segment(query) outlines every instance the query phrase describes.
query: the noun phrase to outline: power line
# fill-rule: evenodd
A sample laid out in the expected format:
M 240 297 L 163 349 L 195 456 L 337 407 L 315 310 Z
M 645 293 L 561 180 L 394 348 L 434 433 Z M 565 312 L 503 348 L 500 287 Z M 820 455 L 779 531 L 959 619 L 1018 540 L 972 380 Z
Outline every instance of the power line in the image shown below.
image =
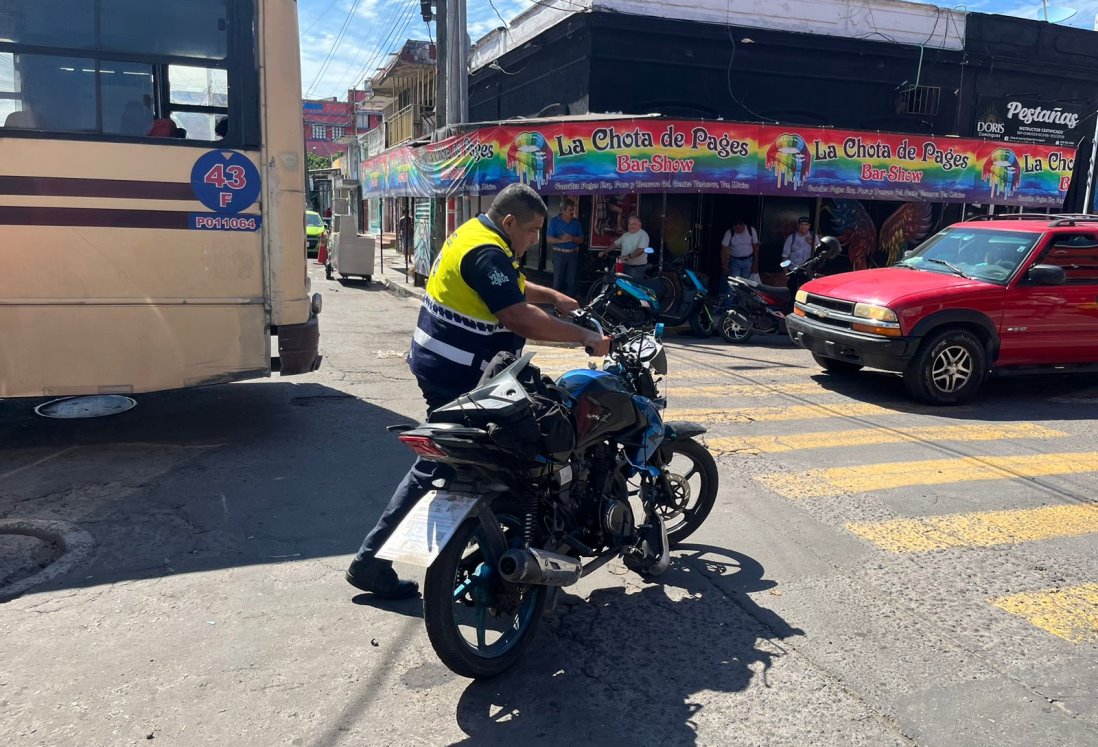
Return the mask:
M 334 54 L 341 43 L 352 18 L 359 5 L 362 0 L 354 0 L 341 28 L 317 74 L 306 93 L 305 98 L 309 98 L 320 79 L 327 69 L 330 64 Z
M 302 36 L 307 35 L 318 22 L 327 15 L 327 14 L 334 6 L 338 0 L 332 0 L 328 7 L 315 18 L 306 30 L 302 32 Z
M 402 36 L 407 29 L 417 8 L 414 3 L 409 5 L 406 13 L 393 24 L 388 35 L 361 69 L 355 79 L 356 81 L 366 76 L 379 61 L 381 57 L 389 52 L 389 47 Z M 403 26 L 398 29 L 403 20 Z
M 376 38 L 380 38 L 385 28 L 390 28 L 399 14 L 399 4 L 392 3 L 387 6 L 389 13 L 385 15 L 379 16 L 373 28 L 376 32 L 373 40 L 363 40 L 363 48 L 359 57 L 351 63 L 350 58 L 344 68 L 336 88 L 337 92 L 344 88 L 348 79 L 348 73 L 354 74 L 374 51 L 371 41 L 376 42 Z M 352 85 L 357 83 L 357 76 L 351 80 Z

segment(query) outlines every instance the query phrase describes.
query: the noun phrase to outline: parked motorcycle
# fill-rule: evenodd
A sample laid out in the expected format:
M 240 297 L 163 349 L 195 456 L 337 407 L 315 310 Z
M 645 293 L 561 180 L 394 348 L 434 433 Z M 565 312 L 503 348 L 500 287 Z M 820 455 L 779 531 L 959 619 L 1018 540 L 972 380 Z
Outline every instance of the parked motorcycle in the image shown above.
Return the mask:
M 729 298 L 723 303 L 718 316 L 717 328 L 722 337 L 728 342 L 740 344 L 745 343 L 756 333 L 785 333 L 785 317 L 793 312 L 795 294 L 804 283 L 816 276 L 821 266 L 841 253 L 841 245 L 835 237 L 825 236 L 820 239 L 810 257 L 803 263 L 794 267 L 789 260 L 782 261 L 781 268 L 787 272 L 787 282 L 785 286 L 770 286 L 751 280 L 737 277 L 729 278 Z
M 709 337 L 716 329 L 717 319 L 707 299 L 707 289 L 695 272 L 687 267 L 682 259 L 675 259 L 664 273 L 648 278 L 638 280 L 624 274 L 624 266 L 620 260 L 601 278 L 595 281 L 587 296 L 588 307 L 601 319 L 609 324 L 637 327 L 659 323 L 669 326 L 689 324 L 692 334 L 699 337 Z M 646 248 L 646 253 L 652 254 L 654 249 Z
M 498 675 L 514 664 L 534 636 L 546 605 L 553 605 L 558 591 L 620 554 L 630 569 L 651 578 L 668 568 L 670 549 L 690 536 L 708 516 L 716 499 L 718 477 L 715 459 L 694 437 L 706 432 L 699 423 L 663 421 L 661 413 L 666 404 L 657 387 L 668 366 L 658 331 L 619 329 L 613 335 L 603 370 L 574 369 L 553 382 L 532 365 L 533 354 L 523 355 L 473 391 L 434 411 L 424 425 L 399 427 L 401 440 L 420 457 L 452 464 L 457 476 L 421 501 L 378 555 L 427 566 L 423 595 L 425 625 L 432 646 L 444 664 L 458 675 L 480 679 Z M 598 329 L 591 311 L 580 310 L 575 320 Z

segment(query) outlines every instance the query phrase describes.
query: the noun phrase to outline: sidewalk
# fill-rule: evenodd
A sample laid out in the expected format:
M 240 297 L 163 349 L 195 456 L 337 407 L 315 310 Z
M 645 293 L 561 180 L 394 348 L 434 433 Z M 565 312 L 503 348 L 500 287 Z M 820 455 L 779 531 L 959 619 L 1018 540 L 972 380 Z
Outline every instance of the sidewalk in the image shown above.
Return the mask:
M 398 251 L 395 246 L 379 246 L 375 254 L 375 270 L 374 279 L 383 285 L 389 292 L 402 297 L 413 297 L 422 299 L 426 288 L 415 286 L 410 264 L 406 264 L 403 254 Z

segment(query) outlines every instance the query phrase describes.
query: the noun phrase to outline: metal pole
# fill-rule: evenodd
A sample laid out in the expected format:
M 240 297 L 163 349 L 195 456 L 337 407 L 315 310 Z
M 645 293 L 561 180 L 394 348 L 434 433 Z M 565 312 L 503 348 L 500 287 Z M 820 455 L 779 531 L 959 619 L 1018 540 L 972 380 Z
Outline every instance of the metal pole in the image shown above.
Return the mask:
M 1095 113 L 1095 129 L 1092 138 L 1092 143 L 1083 208 L 1083 213 L 1090 213 L 1093 209 L 1093 204 L 1092 200 L 1094 195 L 1096 167 L 1096 155 L 1098 155 L 1098 110 Z

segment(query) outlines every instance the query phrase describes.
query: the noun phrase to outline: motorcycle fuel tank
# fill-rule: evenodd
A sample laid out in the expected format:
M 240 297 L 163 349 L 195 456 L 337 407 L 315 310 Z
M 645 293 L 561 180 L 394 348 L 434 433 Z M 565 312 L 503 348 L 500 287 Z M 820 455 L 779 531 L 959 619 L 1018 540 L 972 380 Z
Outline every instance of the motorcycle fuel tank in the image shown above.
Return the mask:
M 632 396 L 625 388 L 618 377 L 606 372 L 579 369 L 563 374 L 557 383 L 575 399 L 576 403 L 573 409 L 577 432 L 577 446 L 581 448 L 605 437 L 634 427 L 639 420 Z

